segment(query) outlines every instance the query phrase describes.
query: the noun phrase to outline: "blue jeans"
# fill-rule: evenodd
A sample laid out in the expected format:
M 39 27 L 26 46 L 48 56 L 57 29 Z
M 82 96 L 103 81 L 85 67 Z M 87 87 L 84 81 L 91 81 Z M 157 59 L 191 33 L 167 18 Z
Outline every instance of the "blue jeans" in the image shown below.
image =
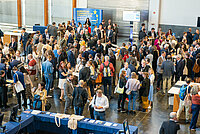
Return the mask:
M 192 104 L 191 108 L 192 110 L 192 117 L 190 125 L 190 129 L 196 129 L 196 125 L 198 118 L 200 107 L 200 105 Z
M 129 100 L 128 107 L 129 112 L 131 109 L 131 102 L 133 98 L 133 110 L 136 110 L 135 106 L 136 100 L 138 96 L 138 95 L 137 91 L 131 91 L 131 93 L 132 94 L 128 95 Z
M 84 107 L 75 106 L 74 108 L 75 114 L 76 115 L 81 115 L 82 117 Z
M 47 91 L 47 95 L 49 95 L 49 92 L 53 82 L 53 77 L 43 76 L 45 77 L 46 87 L 45 87 Z
M 103 112 L 99 112 L 94 110 L 94 115 L 96 120 L 100 120 L 105 121 L 105 111 Z
M 112 78 L 111 80 L 112 77 L 103 77 L 102 81 L 104 86 L 104 93 L 107 97 L 108 96 L 107 93 L 107 85 L 109 85 L 109 96 L 111 96 L 112 88 L 112 80 L 111 82 Z

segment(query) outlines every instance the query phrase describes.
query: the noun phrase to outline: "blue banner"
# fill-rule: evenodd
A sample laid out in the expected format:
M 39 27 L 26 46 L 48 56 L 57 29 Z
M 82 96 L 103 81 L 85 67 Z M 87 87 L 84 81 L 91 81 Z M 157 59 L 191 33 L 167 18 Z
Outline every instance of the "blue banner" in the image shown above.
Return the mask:
M 99 9 L 82 8 L 81 8 L 74 8 L 73 15 L 76 25 L 77 25 L 79 21 L 82 25 L 85 24 L 86 19 L 89 18 L 89 19 L 91 23 L 91 30 L 92 32 L 95 26 L 100 26 L 98 25 L 102 22 L 103 16 L 103 10 Z

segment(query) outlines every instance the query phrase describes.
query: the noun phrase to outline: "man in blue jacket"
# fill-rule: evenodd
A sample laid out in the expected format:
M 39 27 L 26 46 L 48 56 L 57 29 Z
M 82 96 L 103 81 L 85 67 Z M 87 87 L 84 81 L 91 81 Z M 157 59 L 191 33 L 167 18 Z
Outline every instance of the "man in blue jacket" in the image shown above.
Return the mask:
M 27 33 L 25 28 L 24 29 L 23 27 L 22 32 L 20 40 L 20 43 L 22 40 L 23 47 L 24 55 L 26 55 L 26 44 L 28 40 L 29 36 L 28 33 Z
M 73 51 L 74 47 L 75 46 L 71 46 L 69 49 L 69 51 L 67 53 L 68 58 L 67 59 L 69 63 L 70 61 L 71 67 L 75 67 L 75 63 L 76 65 L 75 61 L 75 57 L 72 51 Z
M 45 87 L 47 91 L 47 97 L 51 97 L 53 96 L 49 96 L 49 92 L 53 82 L 53 64 L 50 62 L 52 58 L 51 55 L 48 55 L 47 59 L 42 65 L 42 71 L 44 74 L 45 81 L 46 83 L 46 87 Z
M 16 93 L 17 98 L 19 106 L 19 112 L 21 109 L 21 95 L 24 101 L 23 107 L 24 106 L 26 109 L 27 105 L 27 101 L 25 93 L 25 86 L 24 77 L 23 73 L 18 71 L 17 67 L 13 67 L 13 68 L 14 77 L 13 75 L 14 83 L 15 84 L 18 82 L 16 81 L 20 81 L 24 88 L 24 90 L 18 93 Z
M 200 39 L 199 38 L 199 29 L 196 29 L 196 32 L 193 37 L 193 41 Z

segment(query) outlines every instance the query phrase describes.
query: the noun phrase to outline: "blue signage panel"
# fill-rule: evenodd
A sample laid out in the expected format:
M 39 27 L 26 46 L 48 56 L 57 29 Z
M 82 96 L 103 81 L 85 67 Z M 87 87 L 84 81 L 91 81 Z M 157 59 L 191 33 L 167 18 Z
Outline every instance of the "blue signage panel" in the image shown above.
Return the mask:
M 77 25 L 79 21 L 82 24 L 84 24 L 87 18 L 89 18 L 91 23 L 91 29 L 93 32 L 94 27 L 99 25 L 102 21 L 103 17 L 103 10 L 99 9 L 83 8 L 74 8 L 73 15 L 76 25 Z

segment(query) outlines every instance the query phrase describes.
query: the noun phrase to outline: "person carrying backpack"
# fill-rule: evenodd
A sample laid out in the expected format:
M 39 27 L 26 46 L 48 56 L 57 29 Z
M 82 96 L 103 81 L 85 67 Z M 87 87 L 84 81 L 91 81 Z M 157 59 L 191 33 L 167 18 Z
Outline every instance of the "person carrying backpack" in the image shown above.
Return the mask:
M 186 84 L 182 85 L 182 87 L 180 89 L 179 95 L 180 99 L 179 108 L 177 112 L 177 120 L 179 120 L 179 118 L 184 107 L 185 107 L 186 119 L 186 123 L 189 123 L 189 114 L 190 104 L 188 104 L 187 100 L 189 96 L 190 98 L 190 93 L 191 87 L 189 86 L 190 82 L 190 80 L 188 77 L 186 80 Z
M 101 64 L 100 69 L 101 74 L 102 72 L 102 78 L 103 76 L 102 80 L 104 87 L 104 93 L 107 97 L 108 96 L 107 93 L 107 85 L 109 85 L 109 96 L 111 99 L 112 95 L 111 97 L 112 87 L 112 80 L 113 74 L 115 70 L 112 63 L 110 62 L 109 61 L 109 56 L 105 56 L 105 62 Z
M 85 88 L 83 88 L 83 87 L 85 83 L 83 80 L 80 80 L 78 86 L 74 88 L 73 95 L 72 93 L 73 99 L 72 103 L 74 107 L 75 115 L 82 115 L 84 108 L 84 107 L 86 103 L 88 98 L 88 94 Z

